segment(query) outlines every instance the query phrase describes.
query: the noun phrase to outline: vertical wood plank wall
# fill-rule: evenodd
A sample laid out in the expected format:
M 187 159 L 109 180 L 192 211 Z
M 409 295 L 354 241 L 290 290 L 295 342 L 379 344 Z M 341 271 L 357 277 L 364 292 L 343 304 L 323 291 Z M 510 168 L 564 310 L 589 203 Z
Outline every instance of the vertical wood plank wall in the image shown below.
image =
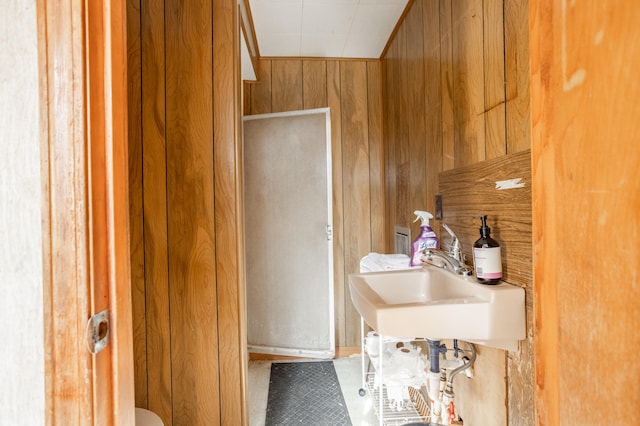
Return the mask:
M 243 269 L 239 246 L 242 239 L 242 222 L 240 218 L 241 180 L 237 166 L 240 107 L 239 30 L 236 0 L 185 4 L 179 1 L 127 0 L 129 102 L 129 144 L 132 295 L 134 338 L 136 406 L 147 408 L 158 414 L 166 425 L 243 424 L 246 355 L 242 340 L 244 321 Z
M 218 363 L 213 355 L 218 349 L 216 328 L 203 326 L 206 322 L 217 323 L 215 249 L 213 167 L 212 47 L 212 4 L 208 2 L 187 5 L 179 2 L 166 1 L 165 6 L 165 108 L 167 223 L 168 264 L 171 358 L 173 424 L 205 424 L 219 416 Z
M 379 61 L 354 60 L 295 59 L 272 58 L 259 60 L 261 80 L 257 83 L 245 83 L 244 114 L 249 115 L 324 107 L 331 107 L 332 136 L 334 251 L 336 322 L 336 347 L 354 347 L 360 344 L 359 315 L 351 304 L 348 286 L 348 274 L 359 271 L 359 260 L 371 251 L 383 252 L 385 245 L 383 228 L 384 180 L 383 167 L 381 73 Z
M 386 241 L 390 252 L 394 225 L 411 227 L 413 236 L 418 232 L 418 224 L 412 224 L 414 209 L 434 210 L 440 172 L 453 170 L 530 149 L 529 124 L 528 25 L 527 0 L 414 0 L 409 10 L 382 58 L 383 111 L 386 187 Z M 528 340 L 523 343 L 520 351 L 508 353 L 484 347 L 478 361 L 479 375 L 505 377 L 506 389 L 499 393 L 484 388 L 484 393 L 464 395 L 465 389 L 455 396 L 465 399 L 463 405 L 468 415 L 464 419 L 472 424 L 534 425 L 533 395 L 532 326 L 532 301 L 528 300 Z M 497 418 L 482 417 L 482 407 L 495 407 L 503 414 Z M 529 282 L 521 283 L 531 289 L 531 274 L 527 273 Z M 462 243 L 469 246 L 474 239 Z

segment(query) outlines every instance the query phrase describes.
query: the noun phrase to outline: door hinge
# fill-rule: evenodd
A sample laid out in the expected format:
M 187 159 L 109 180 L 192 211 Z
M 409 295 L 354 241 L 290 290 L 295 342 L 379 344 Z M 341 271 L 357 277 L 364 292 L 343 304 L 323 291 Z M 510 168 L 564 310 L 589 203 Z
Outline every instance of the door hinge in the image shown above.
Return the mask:
M 331 241 L 332 239 L 332 227 L 329 223 L 326 227 L 327 236 L 327 240 Z
M 87 347 L 90 353 L 95 354 L 99 352 L 107 346 L 109 342 L 110 329 L 109 316 L 109 308 L 102 311 L 91 316 L 88 321 L 86 331 Z

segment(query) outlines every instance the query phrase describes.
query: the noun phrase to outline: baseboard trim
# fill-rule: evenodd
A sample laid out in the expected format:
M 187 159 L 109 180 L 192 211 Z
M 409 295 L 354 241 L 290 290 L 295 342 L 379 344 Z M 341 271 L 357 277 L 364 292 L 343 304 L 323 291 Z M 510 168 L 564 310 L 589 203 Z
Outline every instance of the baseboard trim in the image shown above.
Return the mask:
M 310 359 L 306 358 L 293 356 L 278 355 L 272 354 L 254 353 L 250 352 L 249 355 L 249 359 L 252 360 L 277 361 L 275 360 L 291 360 Z M 361 346 L 351 346 L 349 347 L 340 347 L 336 348 L 335 353 L 335 358 L 339 358 L 348 357 L 357 354 L 361 354 Z

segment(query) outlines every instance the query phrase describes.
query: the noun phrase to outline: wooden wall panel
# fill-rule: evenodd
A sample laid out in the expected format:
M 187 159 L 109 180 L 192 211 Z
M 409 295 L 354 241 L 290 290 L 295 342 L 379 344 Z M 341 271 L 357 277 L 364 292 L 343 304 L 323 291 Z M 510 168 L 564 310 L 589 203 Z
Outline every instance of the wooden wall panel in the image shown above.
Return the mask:
M 250 95 L 250 110 L 249 114 L 261 114 L 274 112 L 272 110 L 272 72 L 271 61 L 260 60 L 258 63 L 260 79 L 258 83 L 245 84 L 245 87 L 249 87 Z
M 217 329 L 203 325 L 208 322 L 215 324 L 217 320 L 214 217 L 214 187 L 212 94 L 212 7 L 210 3 L 184 5 L 180 2 L 167 2 L 165 6 L 166 14 L 166 113 L 168 234 L 171 328 L 171 375 L 180 379 L 172 381 L 174 425 L 194 425 L 217 424 L 220 418 L 219 389 L 215 380 L 207 381 L 205 377 L 218 378 L 218 357 L 211 356 L 218 351 Z
M 508 352 L 506 363 L 504 351 L 482 348 L 476 366 L 476 376 L 473 381 L 459 380 L 456 386 L 459 390 L 458 394 L 461 398 L 460 411 L 465 419 L 472 420 L 473 424 L 496 424 L 534 425 L 532 388 L 533 374 L 532 348 L 533 338 L 533 289 L 531 240 L 532 236 L 531 197 L 531 164 L 530 151 L 526 150 L 510 156 L 505 156 L 472 165 L 443 172 L 440 177 L 440 191 L 443 197 L 444 221 L 453 228 L 461 240 L 467 259 L 472 259 L 471 248 L 478 235 L 479 221 L 472 216 L 486 213 L 490 215 L 488 221 L 494 237 L 500 242 L 503 259 L 504 280 L 525 288 L 526 296 L 527 339 L 521 342 L 519 350 Z M 517 178 L 521 178 L 526 187 L 499 191 L 495 189 L 495 181 Z M 508 378 L 506 389 L 502 377 L 506 373 Z M 507 395 L 508 407 L 502 402 Z M 442 239 L 447 244 L 448 238 Z
M 251 110 L 251 84 L 247 83 L 243 83 L 242 88 L 242 100 L 243 98 L 242 105 L 243 115 L 249 115 Z
M 405 17 L 406 39 L 406 67 L 403 67 L 407 74 L 403 78 L 407 83 L 406 106 L 407 151 L 408 159 L 408 181 L 427 182 L 427 171 L 428 161 L 426 155 L 427 151 L 425 121 L 425 114 L 414 114 L 413 111 L 425 111 L 425 68 L 423 22 L 423 2 L 414 2 L 411 8 Z M 408 210 L 401 213 L 413 219 L 412 210 L 428 210 L 429 206 L 426 197 L 427 185 L 409 185 L 408 189 L 409 195 Z M 420 229 L 417 222 L 413 226 L 416 236 Z
M 442 88 L 440 34 L 440 4 L 437 0 L 423 3 L 424 48 L 425 86 L 425 135 L 424 144 L 426 148 L 426 177 L 423 185 L 426 191 L 424 195 L 425 199 L 424 207 L 435 215 L 435 198 L 433 194 L 437 193 L 439 179 L 438 174 L 443 170 L 443 138 L 444 128 L 443 123 L 444 109 Z
M 435 196 L 445 171 L 455 171 L 462 167 L 472 166 L 486 159 L 499 159 L 508 153 L 519 153 L 531 147 L 525 130 L 528 117 L 528 81 L 521 71 L 528 68 L 527 48 L 520 43 L 527 38 L 526 18 L 522 4 L 516 5 L 500 0 L 422 0 L 415 2 L 408 11 L 382 60 L 383 78 L 383 125 L 385 136 L 385 166 L 388 251 L 392 251 L 393 225 L 409 226 L 413 210 L 420 208 L 433 209 Z M 506 381 L 493 381 L 492 389 L 485 389 L 478 380 L 476 390 L 467 391 L 460 402 L 473 421 L 495 421 L 482 417 L 482 406 L 505 406 L 503 394 L 507 397 L 508 411 L 500 409 L 502 421 L 515 425 L 532 425 L 533 404 L 531 343 L 532 339 L 531 319 L 529 316 L 528 339 L 522 343 L 521 349 L 505 356 L 505 352 L 485 350 L 480 357 L 478 375 L 487 379 L 508 376 Z M 420 82 L 410 81 L 417 76 L 413 69 L 415 38 L 422 31 L 422 60 L 424 68 L 424 105 L 413 103 L 409 88 L 420 87 Z M 509 273 L 531 285 L 532 278 L 526 267 L 514 260 L 509 262 Z M 530 251 L 530 243 L 519 240 L 509 243 L 518 250 Z M 425 174 L 411 162 L 417 157 L 425 160 Z M 464 238 L 477 237 L 477 225 L 473 223 L 470 234 Z M 416 143 L 415 136 L 422 134 L 424 148 Z M 484 400 L 468 396 L 470 392 L 483 395 Z M 422 24 L 413 15 L 422 13 Z M 529 293 L 527 300 L 531 308 L 532 297 Z M 417 225 L 412 225 L 413 234 L 417 233 Z M 424 131 L 420 120 L 419 116 L 424 118 Z M 446 246 L 448 239 L 440 232 Z
M 261 69 L 271 69 L 272 78 L 251 84 L 251 114 L 263 113 L 262 109 L 254 109 L 259 103 L 252 98 L 268 92 L 274 101 L 272 112 L 278 112 L 276 108 L 293 108 L 298 105 L 302 108 L 330 107 L 332 126 L 334 274 L 334 288 L 336 320 L 336 344 L 338 348 L 359 347 L 359 318 L 351 304 L 347 278 L 348 274 L 359 271 L 359 260 L 372 250 L 383 251 L 385 237 L 382 228 L 384 221 L 383 197 L 384 191 L 382 124 L 381 71 L 380 64 L 375 61 L 357 60 L 283 59 L 274 58 L 260 60 Z M 297 100 L 286 106 L 276 99 L 284 99 L 290 96 Z
M 132 276 L 134 312 L 141 323 L 136 329 L 136 403 L 157 413 L 166 425 L 244 424 L 246 420 L 246 344 L 244 340 L 243 237 L 241 194 L 241 96 L 237 4 L 235 0 L 187 5 L 177 0 L 128 0 L 130 33 L 140 35 L 129 40 L 130 114 L 131 153 L 131 220 L 139 228 L 132 228 L 131 246 L 143 248 L 144 273 Z M 253 97 L 250 86 L 245 107 L 271 109 L 270 89 Z M 140 252 L 136 249 L 131 263 L 140 266 Z M 262 74 L 270 76 L 270 68 Z
M 464 419 L 463 424 L 480 425 L 505 426 L 509 424 L 505 403 L 508 398 L 505 382 L 507 380 L 505 364 L 505 351 L 477 344 L 477 357 L 474 366 L 474 377 L 470 381 L 463 375 L 458 375 L 454 380 L 454 390 L 456 394 L 456 412 Z
M 472 245 L 479 237 L 480 221 L 473 216 L 488 214 L 487 223 L 491 230 L 491 236 L 500 242 L 503 262 L 503 281 L 524 286 L 527 290 L 527 307 L 532 308 L 531 223 L 531 161 L 530 150 L 477 163 L 473 165 L 442 172 L 440 176 L 439 192 L 442 196 L 443 208 L 443 219 L 455 231 L 461 242 L 469 264 L 472 264 Z M 495 182 L 520 178 L 521 188 L 497 190 Z M 443 236 L 442 240 L 447 243 L 450 237 Z
M 504 2 L 504 37 L 505 77 L 506 125 L 508 153 L 514 153 L 531 147 L 530 120 L 529 75 L 529 61 L 528 0 L 514 0 Z
M 165 100 L 165 70 L 164 3 L 144 0 L 141 4 L 142 70 L 143 187 L 144 223 L 145 300 L 138 302 L 146 305 L 147 351 L 147 404 L 142 406 L 151 410 L 159 415 L 167 425 L 172 425 L 171 353 L 168 260 L 166 169 L 167 171 Z
M 143 158 L 141 112 L 142 107 L 141 92 L 141 71 L 140 0 L 127 2 L 127 26 L 128 56 L 127 60 L 128 72 L 128 129 L 129 196 L 130 262 L 133 336 L 135 387 L 135 404 L 139 407 L 147 407 L 147 358 L 146 353 L 147 343 L 144 269 L 143 198 Z
M 367 73 L 366 62 L 349 61 L 341 64 L 340 80 L 341 84 L 342 134 L 342 140 L 349 143 L 343 143 L 343 196 L 347 196 L 350 201 L 343 204 L 344 212 L 344 226 L 345 274 L 359 271 L 359 265 L 360 259 L 371 251 L 370 196 L 368 136 L 367 91 Z M 360 330 L 359 315 L 351 303 L 345 303 L 346 341 L 354 343 L 359 342 Z M 349 295 L 349 287 L 345 285 L 344 291 Z
M 504 1 L 504 36 L 506 123 L 506 149 L 509 154 L 528 149 L 532 146 L 531 139 L 529 81 L 529 59 L 528 0 Z M 521 351 L 509 352 L 507 356 L 508 392 L 508 417 L 512 425 L 535 425 L 535 396 L 531 391 L 534 387 L 534 314 L 527 311 L 527 340 L 522 343 Z M 532 304 L 536 296 L 532 294 L 526 300 Z
M 526 326 L 527 334 L 526 339 L 520 342 L 520 347 L 518 351 L 511 351 L 507 353 L 507 369 L 506 374 L 508 378 L 507 383 L 507 416 L 510 425 L 535 425 L 535 403 L 533 390 L 534 387 L 534 311 L 531 307 L 527 307 L 526 318 Z M 527 302 L 531 303 L 534 298 L 533 289 L 528 289 Z
M 384 152 L 382 123 L 381 66 L 379 62 L 367 62 L 367 95 L 369 160 L 369 171 L 371 222 L 370 230 L 371 236 L 371 251 L 382 253 L 386 251 L 385 212 L 384 163 Z
M 410 110 L 408 103 L 408 81 L 410 77 L 408 69 L 408 61 L 406 52 L 407 40 L 407 29 L 404 25 L 398 29 L 396 34 L 397 50 L 397 56 L 394 62 L 397 81 L 396 87 L 398 98 L 395 111 L 397 143 L 390 148 L 395 150 L 395 176 L 397 189 L 395 204 L 397 225 L 410 226 L 413 217 L 412 213 L 416 208 L 411 204 L 410 171 L 410 158 L 411 154 L 409 146 L 409 119 L 415 112 Z
M 536 400 L 536 423 L 546 425 L 571 423 L 588 425 L 597 424 L 592 407 L 607 399 L 607 421 L 613 424 L 637 424 L 628 412 L 640 406 L 640 366 L 626 349 L 640 348 L 640 317 L 637 301 L 640 297 L 638 253 L 640 190 L 640 151 L 637 146 L 640 129 L 637 106 L 640 90 L 637 77 L 640 69 L 640 26 L 640 4 L 591 3 L 586 2 L 569 5 L 532 0 L 530 4 L 531 108 L 534 187 L 533 195 L 534 233 Z M 597 232 L 613 229 L 620 230 L 605 244 L 594 243 Z M 604 360 L 608 366 L 621 368 L 601 368 Z M 609 395 L 624 395 L 612 400 Z M 562 34 L 562 39 L 548 34 Z
M 343 211 L 344 211 L 342 163 L 343 151 L 342 130 L 342 116 L 340 70 L 340 61 L 327 61 L 327 93 L 328 107 L 330 108 L 331 124 L 332 160 L 333 207 L 334 269 L 334 297 L 335 315 L 334 319 L 336 326 L 335 332 L 336 346 L 347 346 L 346 329 L 344 314 L 349 299 L 345 291 L 345 260 Z
M 294 59 L 292 60 L 280 60 L 272 62 L 272 112 L 278 112 L 298 110 L 303 109 L 303 97 L 302 60 Z
M 457 234 L 469 264 L 472 264 L 472 244 L 478 237 L 479 220 L 472 217 L 486 213 L 492 236 L 500 243 L 503 268 L 503 281 L 526 288 L 526 316 L 530 320 L 533 314 L 532 257 L 531 242 L 532 238 L 531 193 L 532 184 L 530 150 L 443 172 L 440 176 L 440 191 L 442 195 L 443 219 Z M 471 383 L 462 379 L 457 393 L 465 402 L 461 408 L 462 416 L 473 424 L 507 424 L 508 414 L 504 402 L 507 391 L 503 377 L 506 370 L 505 351 L 484 348 L 478 357 L 477 375 Z M 532 421 L 532 407 L 519 402 L 518 407 L 529 409 L 521 413 L 515 413 L 510 424 L 526 424 Z M 521 342 L 520 351 L 513 351 L 513 359 L 531 360 L 531 340 Z M 524 187 L 497 191 L 495 182 L 519 178 Z M 532 377 L 530 363 L 520 367 Z M 530 381 L 523 381 L 521 373 L 518 378 L 519 385 L 531 385 Z M 512 397 L 519 391 L 511 385 Z M 450 239 L 442 237 L 446 246 Z
M 303 109 L 310 109 L 326 107 L 327 105 L 327 65 L 325 60 L 304 60 L 302 64 L 303 68 Z
M 503 7 L 503 0 L 484 0 L 483 4 L 484 52 L 484 100 L 485 122 L 485 158 L 489 159 L 499 157 L 507 154 L 506 145 L 505 104 L 505 49 Z
M 455 111 L 454 117 L 455 135 L 454 139 L 455 159 L 455 166 L 459 167 L 475 163 L 485 159 L 484 83 L 483 52 L 483 0 L 459 0 L 452 2 L 452 46 L 454 69 L 454 86 L 453 99 Z
M 442 108 L 442 170 L 448 170 L 455 167 L 455 138 L 454 105 L 453 99 L 454 91 L 454 76 L 452 28 L 452 4 L 451 0 L 440 0 L 440 19 L 439 23 L 440 33 L 439 38 L 433 39 L 431 43 L 440 43 L 441 84 Z
M 397 129 L 399 125 L 398 120 L 397 99 L 390 94 L 397 89 L 397 43 L 394 39 L 387 51 L 387 58 L 383 63 L 383 68 L 384 72 L 383 77 L 383 126 L 385 134 L 385 191 L 386 203 L 385 208 L 386 216 L 387 248 L 387 252 L 393 252 L 393 244 L 394 226 L 398 223 L 396 210 L 397 200 L 397 181 L 395 165 L 396 161 L 395 148 L 399 139 Z

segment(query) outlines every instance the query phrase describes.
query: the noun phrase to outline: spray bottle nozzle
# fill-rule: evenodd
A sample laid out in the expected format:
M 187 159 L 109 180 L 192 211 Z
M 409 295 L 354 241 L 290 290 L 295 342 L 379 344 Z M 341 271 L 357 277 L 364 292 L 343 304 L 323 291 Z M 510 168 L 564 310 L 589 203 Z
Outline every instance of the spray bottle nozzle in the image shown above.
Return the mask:
M 429 226 L 429 220 L 434 217 L 431 213 L 424 211 L 417 210 L 413 212 L 416 216 L 416 219 L 413 221 L 416 222 L 421 219 L 421 226 Z

